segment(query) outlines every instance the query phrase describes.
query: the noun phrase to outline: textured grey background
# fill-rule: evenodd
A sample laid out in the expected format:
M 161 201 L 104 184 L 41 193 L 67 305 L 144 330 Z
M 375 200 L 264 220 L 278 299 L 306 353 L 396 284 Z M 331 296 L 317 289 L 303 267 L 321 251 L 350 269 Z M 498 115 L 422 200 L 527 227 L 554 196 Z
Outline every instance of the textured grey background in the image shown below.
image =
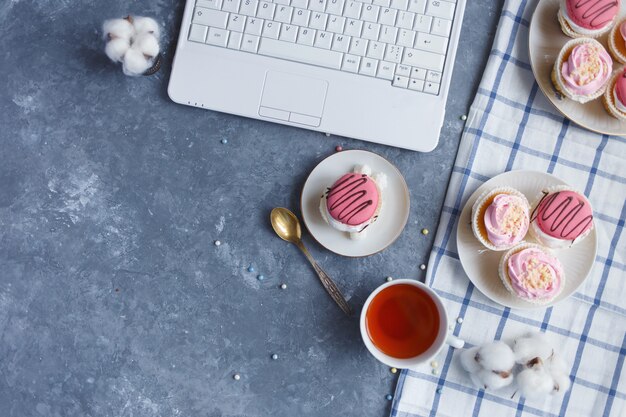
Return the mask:
M 421 279 L 424 273 L 417 267 L 427 259 L 463 124 L 459 116 L 467 111 L 486 61 L 502 1 L 469 1 L 441 141 L 434 153 L 422 154 L 176 105 L 167 98 L 166 88 L 183 6 L 183 1 L 133 2 L 42 1 L 4 0 L 0 6 L 0 416 L 344 416 L 385 416 L 391 404 L 383 398 L 395 388 L 395 376 L 369 356 L 360 340 L 357 315 L 347 320 L 333 304 L 298 251 L 273 235 L 267 218 L 272 206 L 288 206 L 298 211 L 299 192 L 309 171 L 338 145 L 375 151 L 395 163 L 404 174 L 411 192 L 411 218 L 401 238 L 385 252 L 365 259 L 344 259 L 322 249 L 308 237 L 304 239 L 321 265 L 334 277 L 358 312 L 366 296 L 388 275 Z M 105 58 L 99 30 L 102 20 L 130 13 L 156 17 L 164 25 L 165 67 L 154 77 L 128 78 Z M 268 278 L 260 284 L 246 268 L 251 264 Z M 433 232 L 425 237 L 419 232 L 425 226 Z M 285 292 L 276 288 L 282 281 L 289 285 Z M 236 371 L 243 377 L 238 383 L 231 378 Z M 274 352 L 281 356 L 274 362 L 269 357 Z

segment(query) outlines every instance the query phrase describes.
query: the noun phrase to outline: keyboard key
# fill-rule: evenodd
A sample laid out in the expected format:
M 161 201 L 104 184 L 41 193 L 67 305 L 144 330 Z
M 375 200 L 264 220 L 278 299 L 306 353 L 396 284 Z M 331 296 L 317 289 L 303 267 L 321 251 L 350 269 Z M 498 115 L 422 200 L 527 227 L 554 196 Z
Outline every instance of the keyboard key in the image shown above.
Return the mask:
M 418 66 L 422 68 L 429 69 L 436 71 L 442 71 L 444 63 L 445 57 L 446 56 L 433 53 L 409 48 L 405 48 L 402 63 L 413 66 Z
M 380 9 L 380 7 L 376 5 L 371 5 L 371 4 L 365 6 L 362 13 L 361 18 L 363 21 L 372 22 L 374 23 L 378 21 Z
M 259 5 L 259 7 L 257 13 L 257 17 L 264 19 L 274 20 L 273 19 L 276 6 L 274 3 L 272 3 L 263 1 Z
M 432 21 L 432 17 L 419 14 L 417 14 L 415 20 L 413 29 L 419 32 L 429 33 Z
M 310 46 L 313 46 L 314 44 L 316 30 L 305 27 L 300 27 L 298 32 L 297 43 Z
M 426 78 L 427 70 L 420 68 L 413 67 L 411 71 L 410 77 L 413 78 L 421 80 L 425 80 Z
M 205 41 L 208 28 L 205 26 L 197 24 L 192 24 L 189 33 L 189 38 L 187 38 L 191 41 L 204 43 Z
M 380 42 L 372 41 L 370 41 L 368 46 L 367 55 L 368 57 L 380 60 L 383 58 L 385 50 L 385 44 Z
M 290 4 L 290 0 L 274 0 L 274 3 L 285 6 L 289 6 Z
M 411 72 L 411 67 L 410 67 L 406 65 L 400 64 L 396 66 L 395 75 L 403 76 L 405 77 L 409 77 Z
M 315 38 L 314 46 L 318 48 L 330 49 L 331 47 L 333 34 L 329 32 L 321 31 L 317 31 Z
M 312 14 L 309 24 L 309 27 L 320 30 L 326 30 L 326 25 L 328 17 L 328 14 L 316 12 Z
M 429 16 L 437 17 L 445 19 L 452 20 L 454 16 L 454 12 L 455 4 L 447 1 L 437 0 L 428 0 L 425 14 Z
M 385 61 L 400 63 L 402 58 L 403 47 L 395 45 L 388 45 L 386 49 L 385 57 Z
M 274 39 L 278 39 L 280 31 L 281 23 L 272 21 L 265 21 L 263 28 L 263 37 L 266 37 Z
M 222 29 L 211 27 L 208 32 L 207 36 L 206 43 L 217 46 L 226 47 L 228 38 L 228 31 Z
M 335 34 L 334 37 L 332 45 L 332 50 L 333 50 L 346 53 L 349 49 L 350 41 L 350 37 L 342 34 Z
M 432 34 L 441 36 L 445 37 L 449 37 L 452 23 L 450 20 L 438 18 L 434 18 L 433 21 L 431 31 Z
M 239 32 L 230 32 L 230 35 L 229 35 L 227 47 L 231 49 L 239 49 L 242 41 L 243 34 Z
M 390 5 L 390 0 L 373 0 L 372 4 L 377 5 L 383 7 L 389 7 Z
M 414 13 L 405 11 L 400 11 L 397 18 L 396 25 L 397 27 L 407 29 L 411 29 L 413 28 L 414 20 L 416 15 Z
M 386 26 L 382 26 L 381 31 L 379 35 L 379 41 L 391 44 L 395 44 L 396 42 L 397 35 L 398 29 L 394 27 L 384 25 Z
M 362 37 L 368 39 L 373 40 L 377 40 L 378 38 L 379 33 L 380 29 L 380 25 L 375 23 L 365 23 L 362 33 Z
M 447 49 L 448 39 L 443 37 L 432 35 L 425 33 L 419 33 L 415 42 L 415 48 L 423 50 L 437 53 L 441 54 L 445 54 Z
M 361 57 L 361 62 L 359 72 L 360 74 L 373 77 L 376 76 L 376 73 L 378 62 L 377 60 L 371 58 L 363 57 L 362 59 Z
M 222 0 L 196 0 L 196 6 L 199 7 L 211 8 L 213 9 L 220 10 L 222 7 Z
M 215 27 L 225 29 L 226 27 L 228 17 L 228 13 L 222 11 L 205 8 L 196 8 L 192 22 L 206 26 Z
M 342 15 L 344 3 L 344 0 L 327 0 L 327 4 L 326 13 L 337 15 Z
M 354 36 L 351 40 L 349 51 L 352 54 L 361 56 L 365 56 L 367 48 L 368 42 L 367 40 L 355 37 Z
M 424 81 L 422 80 L 414 79 L 410 79 L 409 82 L 408 88 L 412 90 L 419 91 L 423 91 L 424 85 Z
M 442 73 L 437 71 L 428 71 L 426 77 L 426 81 L 427 81 L 440 84 L 441 82 Z
M 274 19 L 279 22 L 284 23 L 291 23 L 293 8 L 288 6 L 280 5 L 276 10 Z
M 332 32 L 342 34 L 344 30 L 345 21 L 345 17 L 331 15 L 328 20 L 326 30 Z
M 241 46 L 241 50 L 245 51 L 250 52 L 256 53 L 258 48 L 260 38 L 257 36 L 249 34 L 244 34 L 243 37 Z
M 262 19 L 257 18 L 253 17 L 249 17 L 247 20 L 245 27 L 245 33 L 248 33 L 253 35 L 260 36 L 261 34 L 264 22 Z
M 236 14 L 232 14 L 229 16 L 228 25 L 228 30 L 233 31 L 239 32 L 243 32 L 245 27 L 246 17 L 241 15 Z
M 394 77 L 392 85 L 396 87 L 407 88 L 408 88 L 409 79 L 408 77 L 400 76 L 396 76 L 398 75 L 394 76 Z
M 312 11 L 325 12 L 326 6 L 326 0 L 311 0 L 309 9 Z
M 426 9 L 426 0 L 409 0 L 409 5 L 408 10 L 415 13 L 424 14 Z
M 384 25 L 396 26 L 395 25 L 395 23 L 397 14 L 397 10 L 389 8 L 383 8 L 380 14 L 378 22 Z
M 224 0 L 222 6 L 221 10 L 234 13 L 238 13 L 240 5 L 240 0 Z
M 360 58 L 360 57 L 354 55 L 346 54 L 345 54 L 343 58 L 343 62 L 341 70 L 349 72 L 357 73 L 359 68 Z
M 240 7 L 239 13 L 248 16 L 255 16 L 256 14 L 256 10 L 258 5 L 258 1 L 256 0 L 242 0 L 242 3 Z
M 350 19 L 348 19 L 344 28 L 344 34 L 351 36 L 353 36 L 360 37 L 361 35 L 363 22 L 358 20 Z
M 348 0 L 348 1 L 345 5 L 343 12 L 343 16 L 350 18 L 359 19 L 361 15 L 362 2 L 353 0 Z
M 296 8 L 307 9 L 308 7 L 308 0 L 291 0 L 291 6 Z
M 393 80 L 394 76 L 395 65 L 396 64 L 382 61 L 378 63 L 378 69 L 376 77 L 385 79 L 389 80 Z
M 398 45 L 408 47 L 413 47 L 416 32 L 409 30 L 404 29 L 400 29 L 399 32 L 397 42 Z
M 270 39 L 262 38 L 259 50 L 260 54 L 288 60 L 337 69 L 341 69 L 342 59 L 342 54 L 338 52 L 297 44 Z
M 438 95 L 440 86 L 438 83 L 428 82 L 429 81 L 425 82 L 425 83 L 423 91 L 430 94 L 437 95 Z
M 292 42 L 292 43 L 296 41 L 298 31 L 299 27 L 289 24 L 283 24 L 281 27 L 280 31 L 279 38 L 281 41 Z
M 297 26 L 308 26 L 308 23 L 310 15 L 310 11 L 305 9 L 294 9 L 294 12 L 292 16 L 292 20 L 291 23 Z
M 391 0 L 391 8 L 403 10 L 407 10 L 408 6 L 408 0 Z

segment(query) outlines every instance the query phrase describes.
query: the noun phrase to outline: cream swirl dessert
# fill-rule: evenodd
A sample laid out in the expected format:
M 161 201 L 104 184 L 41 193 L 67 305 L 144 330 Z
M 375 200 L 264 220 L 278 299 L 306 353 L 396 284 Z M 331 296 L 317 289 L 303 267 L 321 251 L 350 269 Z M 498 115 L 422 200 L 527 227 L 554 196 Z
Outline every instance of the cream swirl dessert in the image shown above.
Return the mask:
M 487 207 L 484 218 L 485 226 L 488 236 L 489 241 L 498 247 L 506 246 L 510 246 L 521 241 L 527 233 L 529 225 L 529 212 L 528 203 L 518 196 L 506 194 L 499 194 L 494 198 L 492 203 Z
M 599 97 L 604 93 L 612 72 L 613 64 L 612 58 L 600 43 L 592 39 L 576 39 L 566 43 L 560 53 L 555 64 L 552 75 L 554 86 L 565 96 L 579 102 L 583 103 Z
M 561 0 L 558 15 L 558 19 L 562 29 L 565 34 L 571 37 L 598 37 L 610 30 L 612 24 L 616 18 L 620 8 L 621 0 Z
M 606 91 L 603 97 L 603 104 L 609 114 L 618 119 L 622 120 L 626 120 L 626 69 L 617 72 L 612 78 Z

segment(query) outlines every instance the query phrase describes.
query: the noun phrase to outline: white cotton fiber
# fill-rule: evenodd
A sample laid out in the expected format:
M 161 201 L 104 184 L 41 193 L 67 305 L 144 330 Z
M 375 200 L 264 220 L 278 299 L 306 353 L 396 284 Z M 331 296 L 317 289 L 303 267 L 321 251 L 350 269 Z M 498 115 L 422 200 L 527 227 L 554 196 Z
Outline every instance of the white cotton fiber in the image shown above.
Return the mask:
M 133 35 L 135 30 L 132 24 L 126 19 L 112 19 L 104 21 L 102 29 L 105 39 L 108 38 L 112 39 L 116 38 L 120 38 L 129 40 Z
M 136 36 L 132 45 L 132 49 L 136 49 L 144 55 L 147 59 L 151 59 L 157 56 L 159 52 L 159 45 L 157 39 L 153 35 L 149 34 L 145 34 Z
M 553 348 L 546 335 L 542 333 L 532 333 L 517 339 L 513 342 L 513 351 L 515 354 L 516 363 L 525 364 L 537 357 L 541 358 L 541 360 L 545 362 L 553 354 Z
M 542 367 L 531 368 L 526 369 L 517 375 L 517 381 L 518 387 L 522 395 L 529 398 L 543 397 L 552 393 L 554 388 L 554 382 L 552 376 Z
M 489 370 L 506 371 L 510 371 L 513 367 L 515 363 L 515 357 L 510 347 L 502 341 L 497 341 L 493 343 L 484 345 L 478 350 L 476 359 L 482 367 Z
M 553 369 L 552 373 L 552 377 L 554 381 L 553 394 L 560 394 L 564 393 L 570 389 L 571 383 L 569 376 L 565 373 L 559 372 L 555 372 Z
M 106 43 L 105 49 L 105 54 L 114 62 L 121 62 L 125 54 L 130 47 L 130 43 L 128 39 L 120 38 L 115 38 Z
M 159 32 L 159 28 L 157 23 L 153 18 L 145 17 L 138 16 L 133 18 L 133 24 L 135 31 L 137 35 L 145 34 L 149 33 L 154 35 L 158 39 L 160 35 Z
M 563 358 L 559 354 L 553 353 L 548 359 L 545 364 L 549 367 L 552 373 L 561 373 L 568 374 L 568 366 Z
M 483 369 L 475 373 L 476 377 L 480 380 L 485 389 L 493 389 L 493 390 L 502 388 L 511 384 L 514 379 L 512 373 L 509 373 L 504 376 L 489 370 Z
M 123 71 L 125 75 L 135 76 L 143 74 L 145 71 L 151 67 L 151 62 L 145 58 L 142 52 L 136 49 L 131 47 L 126 53 L 124 57 L 123 64 Z
M 476 354 L 480 347 L 473 347 L 471 348 L 462 350 L 459 356 L 461 365 L 466 371 L 471 373 L 476 372 L 482 368 L 479 363 L 475 359 Z

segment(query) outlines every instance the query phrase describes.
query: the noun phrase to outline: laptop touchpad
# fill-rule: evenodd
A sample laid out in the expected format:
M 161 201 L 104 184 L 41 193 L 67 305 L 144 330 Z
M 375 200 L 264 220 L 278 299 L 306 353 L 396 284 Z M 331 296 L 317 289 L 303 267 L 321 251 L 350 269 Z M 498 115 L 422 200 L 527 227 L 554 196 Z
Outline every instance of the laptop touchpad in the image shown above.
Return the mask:
M 328 82 L 323 80 L 287 73 L 268 71 L 266 75 L 259 111 L 260 116 L 316 127 L 320 125 L 328 86 Z

